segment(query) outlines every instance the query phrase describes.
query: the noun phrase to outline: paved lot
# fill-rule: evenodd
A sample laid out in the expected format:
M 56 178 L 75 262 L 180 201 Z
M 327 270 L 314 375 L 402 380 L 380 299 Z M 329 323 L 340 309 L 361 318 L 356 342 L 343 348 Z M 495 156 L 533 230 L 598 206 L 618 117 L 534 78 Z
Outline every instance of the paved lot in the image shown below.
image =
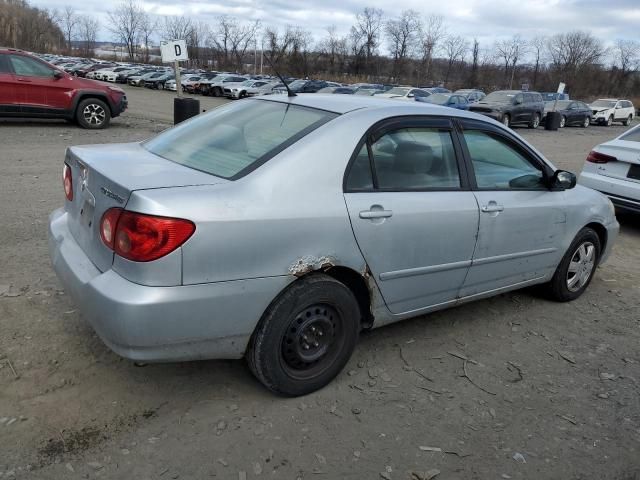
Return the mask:
M 640 218 L 634 215 L 619 216 L 623 231 L 609 262 L 601 268 L 587 293 L 575 303 L 557 304 L 541 299 L 533 291 L 521 291 L 423 317 L 364 334 L 350 364 L 326 389 L 301 399 L 283 399 L 272 396 L 253 379 L 242 361 L 211 361 L 138 367 L 108 351 L 83 320 L 50 269 L 46 245 L 47 214 L 62 203 L 61 164 L 66 145 L 141 140 L 166 127 L 172 116 L 170 93 L 128 88 L 131 110 L 105 131 L 83 131 L 65 123 L 0 121 L 0 289 L 0 432 L 0 478 L 111 478 L 116 479 L 287 478 L 413 479 L 440 471 L 439 479 L 640 479 L 640 330 Z M 560 167 L 578 172 L 590 148 L 621 133 L 622 127 L 567 128 L 558 133 L 517 129 Z M 207 109 L 221 102 L 215 99 L 201 99 Z M 470 359 L 465 378 L 462 358 Z

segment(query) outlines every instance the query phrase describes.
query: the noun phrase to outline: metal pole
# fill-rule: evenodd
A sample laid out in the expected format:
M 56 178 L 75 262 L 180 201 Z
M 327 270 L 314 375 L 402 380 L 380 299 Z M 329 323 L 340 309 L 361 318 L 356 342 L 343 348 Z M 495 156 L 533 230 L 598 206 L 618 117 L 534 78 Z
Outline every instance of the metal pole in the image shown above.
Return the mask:
M 254 45 L 254 68 L 253 72 L 254 76 L 256 75 L 257 67 L 257 40 L 256 38 Z
M 174 65 L 175 72 L 176 88 L 177 97 L 181 97 L 182 95 L 182 91 L 180 73 L 179 63 L 178 60 L 175 60 Z
M 263 73 L 263 55 L 264 43 L 264 39 L 261 44 L 261 50 L 260 67 L 260 75 L 264 74 Z

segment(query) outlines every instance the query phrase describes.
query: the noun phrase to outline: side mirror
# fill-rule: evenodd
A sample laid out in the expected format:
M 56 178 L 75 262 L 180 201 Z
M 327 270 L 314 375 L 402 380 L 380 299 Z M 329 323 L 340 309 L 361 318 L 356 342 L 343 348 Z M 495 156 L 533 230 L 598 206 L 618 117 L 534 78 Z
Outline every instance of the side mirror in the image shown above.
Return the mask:
M 514 102 L 515 105 L 519 105 L 523 103 L 523 100 L 521 99 L 516 99 Z
M 58 80 L 64 77 L 64 74 L 60 71 L 58 70 L 54 70 L 53 74 L 53 78 L 57 80 Z
M 576 175 L 570 172 L 562 170 L 558 170 L 553 174 L 552 185 L 553 187 L 565 189 L 571 189 L 575 187 L 577 182 Z
M 415 96 L 414 94 L 410 93 L 406 96 L 409 98 L 414 98 Z

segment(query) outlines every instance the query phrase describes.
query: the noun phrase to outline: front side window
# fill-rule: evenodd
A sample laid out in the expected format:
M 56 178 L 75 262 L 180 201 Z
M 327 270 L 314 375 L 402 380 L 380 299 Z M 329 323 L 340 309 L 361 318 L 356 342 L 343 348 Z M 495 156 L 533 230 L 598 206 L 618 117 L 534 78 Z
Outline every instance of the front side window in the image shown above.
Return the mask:
M 21 76 L 50 77 L 53 75 L 53 70 L 49 67 L 42 63 L 33 59 L 24 56 L 16 55 L 10 55 L 9 58 L 12 68 L 16 75 Z
M 142 145 L 149 151 L 168 160 L 220 177 L 227 178 L 237 177 L 263 163 L 309 133 L 337 116 L 336 114 L 320 110 L 277 102 L 256 100 L 251 100 L 215 109 L 205 114 L 196 117 L 164 132 Z
M 505 139 L 497 135 L 481 131 L 469 130 L 464 132 L 464 137 L 471 159 L 478 188 L 498 190 L 511 189 L 545 189 L 544 176 L 540 167 L 534 162 L 528 159 L 525 153 Z
M 371 145 L 371 151 L 379 189 L 404 190 L 447 189 L 459 189 L 461 185 L 451 134 L 448 130 L 442 130 L 435 128 L 407 128 L 388 132 Z

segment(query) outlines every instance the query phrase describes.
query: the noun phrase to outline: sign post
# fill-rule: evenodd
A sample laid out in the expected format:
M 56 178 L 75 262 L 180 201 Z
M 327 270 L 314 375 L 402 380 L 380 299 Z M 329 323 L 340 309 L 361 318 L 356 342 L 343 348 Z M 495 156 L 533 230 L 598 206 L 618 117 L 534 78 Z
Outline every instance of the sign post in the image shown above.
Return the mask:
M 185 40 L 173 40 L 169 41 L 161 41 L 160 46 L 162 60 L 165 64 L 173 62 L 174 66 L 177 98 L 174 99 L 174 125 L 199 113 L 199 101 L 191 98 L 182 98 L 182 88 L 179 61 L 188 60 L 188 52 Z

